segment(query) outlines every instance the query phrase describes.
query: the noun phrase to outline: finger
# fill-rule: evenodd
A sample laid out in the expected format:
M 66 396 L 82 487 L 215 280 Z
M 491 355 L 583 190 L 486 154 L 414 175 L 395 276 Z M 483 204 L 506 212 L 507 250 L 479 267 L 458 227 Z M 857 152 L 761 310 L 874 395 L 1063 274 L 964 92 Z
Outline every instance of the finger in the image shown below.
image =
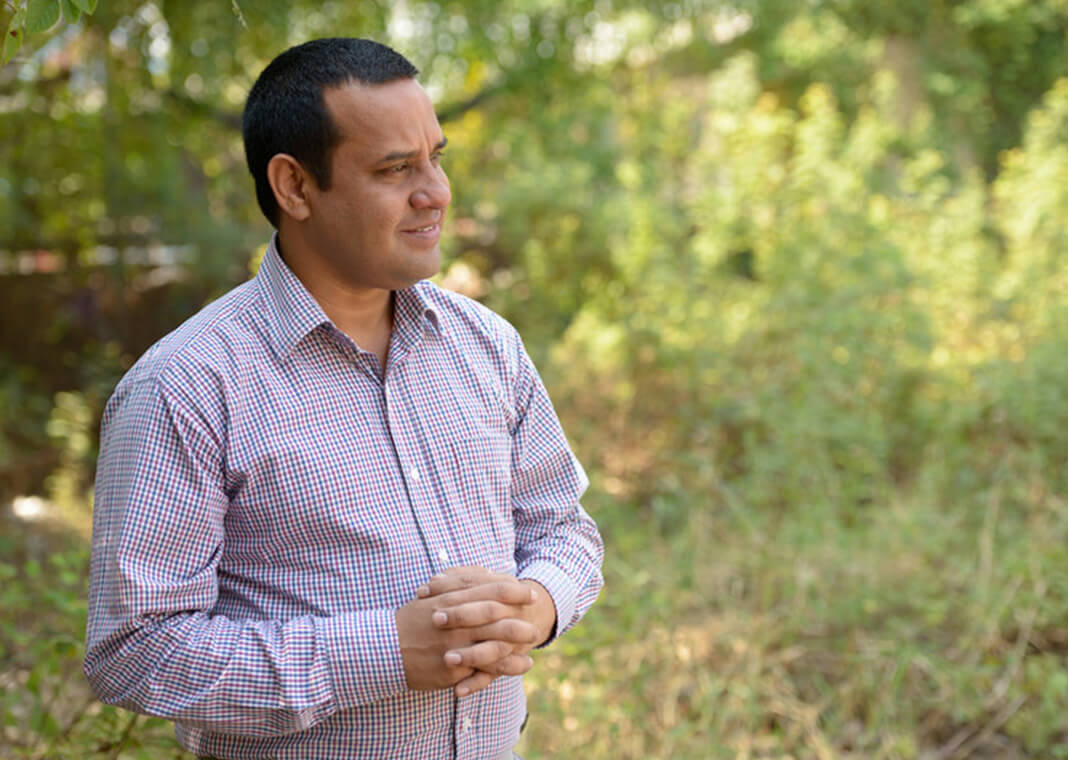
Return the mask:
M 517 647 L 529 649 L 539 643 L 539 637 L 537 627 L 531 622 L 515 618 L 510 618 L 493 623 L 463 630 L 464 634 L 472 641 L 499 641 L 512 645 L 513 649 Z
M 444 610 L 471 602 L 488 601 L 493 601 L 509 605 L 525 605 L 533 603 L 537 597 L 535 589 L 514 579 L 509 579 L 479 585 L 474 587 L 453 591 L 434 597 L 434 610 Z
M 419 598 L 427 598 L 452 591 L 459 590 L 466 587 L 464 583 L 458 579 L 439 575 L 434 576 L 425 583 L 421 584 L 416 590 L 416 596 Z
M 452 628 L 450 636 L 453 643 L 452 649 L 482 641 L 495 640 L 514 646 L 533 648 L 539 641 L 537 625 L 517 617 L 508 617 L 485 625 L 463 628 Z M 433 620 L 437 625 L 439 617 Z
M 425 583 L 419 586 L 416 591 L 417 597 L 424 598 L 483 584 L 489 582 L 515 580 L 510 576 L 491 572 L 482 567 L 453 567 L 433 576 Z
M 481 673 L 485 673 L 494 677 L 501 676 L 517 676 L 522 675 L 529 671 L 533 666 L 534 661 L 527 653 L 512 653 L 491 661 L 485 662 L 467 677 L 472 678 Z M 456 654 L 470 660 L 481 660 L 495 657 L 501 650 L 497 647 L 489 646 L 493 642 L 481 642 L 480 644 L 448 654 Z M 457 685 L 461 685 L 462 681 L 458 681 Z
M 514 676 L 523 675 L 533 667 L 534 662 L 530 655 L 515 653 L 500 660 L 489 667 L 491 671 L 497 675 Z
M 517 605 L 507 605 L 494 601 L 471 602 L 446 609 L 435 610 L 431 619 L 438 628 L 455 628 L 484 626 L 508 618 L 517 618 L 522 616 L 521 608 Z
M 477 643 L 463 648 L 451 650 L 445 653 L 444 658 L 445 664 L 450 667 L 469 667 L 495 674 L 498 663 L 513 654 L 513 646 L 507 642 L 496 640 L 490 640 Z
M 496 676 L 484 671 L 475 671 L 472 675 L 462 680 L 455 685 L 454 689 L 454 693 L 458 698 L 463 698 L 483 689 L 495 680 Z
M 462 698 L 478 691 L 486 687 L 500 675 L 513 676 L 519 676 L 529 671 L 533 665 L 533 661 L 529 656 L 514 654 L 506 657 L 493 665 L 489 666 L 489 670 L 476 670 L 471 675 L 457 683 L 453 689 L 456 696 Z

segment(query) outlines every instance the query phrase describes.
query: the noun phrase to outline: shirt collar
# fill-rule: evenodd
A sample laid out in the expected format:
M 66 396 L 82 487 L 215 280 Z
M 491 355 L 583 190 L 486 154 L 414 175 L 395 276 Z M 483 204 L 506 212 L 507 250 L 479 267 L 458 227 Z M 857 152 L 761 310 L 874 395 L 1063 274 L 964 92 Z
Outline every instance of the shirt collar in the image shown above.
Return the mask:
M 394 328 L 419 333 L 428 326 L 435 334 L 441 334 L 441 325 L 438 313 L 430 301 L 428 291 L 435 286 L 426 281 L 421 281 L 410 287 L 395 292 L 394 317 Z
M 279 356 L 285 358 L 310 333 L 320 326 L 333 324 L 316 300 L 286 264 L 279 253 L 276 232 L 268 244 L 256 278 L 266 303 L 268 314 L 268 335 L 274 349 Z M 394 330 L 411 340 L 427 326 L 439 334 L 441 329 L 439 316 L 429 301 L 426 289 L 432 286 L 425 282 L 419 282 L 411 287 L 396 291 L 394 319 Z

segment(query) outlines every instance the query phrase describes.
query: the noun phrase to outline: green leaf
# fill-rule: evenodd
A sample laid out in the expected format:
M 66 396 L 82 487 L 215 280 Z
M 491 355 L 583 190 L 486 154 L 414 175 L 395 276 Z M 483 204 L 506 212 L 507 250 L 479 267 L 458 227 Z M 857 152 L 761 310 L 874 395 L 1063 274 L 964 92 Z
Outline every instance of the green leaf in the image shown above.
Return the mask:
M 31 34 L 41 33 L 49 29 L 59 20 L 60 14 L 59 0 L 30 0 L 27 7 L 26 28 L 27 32 Z
M 60 2 L 64 18 L 70 23 L 76 23 L 81 17 L 83 11 L 71 0 L 60 0 Z
M 22 44 L 24 36 L 23 21 L 24 23 L 24 12 L 19 11 L 12 19 L 5 33 L 2 49 L 0 53 L 0 65 L 8 63 L 18 52 Z
M 39 668 L 34 668 L 30 673 L 26 681 L 26 688 L 33 696 L 37 697 L 40 695 L 41 683 L 41 676 Z
M 24 564 L 23 568 L 24 572 L 28 578 L 35 579 L 41 575 L 41 567 L 39 562 L 35 559 L 29 559 Z
M 96 9 L 98 0 L 71 0 L 75 5 L 87 14 L 92 15 Z
M 39 707 L 35 707 L 33 711 L 33 724 L 38 734 L 48 738 L 53 738 L 59 734 L 60 727 L 54 715 L 46 709 Z

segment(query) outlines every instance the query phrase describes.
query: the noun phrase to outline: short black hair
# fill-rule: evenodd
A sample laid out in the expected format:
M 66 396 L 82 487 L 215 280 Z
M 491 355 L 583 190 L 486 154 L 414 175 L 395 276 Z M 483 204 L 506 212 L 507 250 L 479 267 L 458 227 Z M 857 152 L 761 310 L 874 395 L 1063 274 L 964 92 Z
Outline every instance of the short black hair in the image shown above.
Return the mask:
M 418 69 L 403 56 L 387 46 L 371 40 L 355 38 L 325 38 L 310 41 L 286 50 L 267 65 L 250 90 L 243 113 L 242 129 L 247 165 L 254 179 L 257 200 L 264 215 L 277 228 L 279 220 L 279 208 L 267 177 L 267 166 L 273 156 L 280 153 L 290 154 L 310 171 L 321 189 L 330 189 L 330 156 L 340 137 L 324 102 L 323 93 L 325 89 L 357 81 L 364 84 L 379 84 L 418 76 Z

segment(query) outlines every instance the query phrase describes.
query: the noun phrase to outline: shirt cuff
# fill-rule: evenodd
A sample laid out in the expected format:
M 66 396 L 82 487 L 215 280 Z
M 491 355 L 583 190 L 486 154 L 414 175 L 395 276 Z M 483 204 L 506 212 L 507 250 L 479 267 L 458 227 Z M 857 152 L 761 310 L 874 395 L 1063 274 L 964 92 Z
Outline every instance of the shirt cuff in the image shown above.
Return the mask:
M 319 620 L 320 636 L 325 645 L 335 698 L 340 710 L 381 700 L 408 690 L 400 650 L 394 611 L 377 609 L 343 614 Z
M 518 574 L 519 579 L 530 579 L 538 582 L 547 590 L 555 606 L 556 612 L 556 624 L 551 635 L 541 646 L 547 646 L 569 628 L 575 612 L 577 595 L 577 591 L 571 578 L 557 566 L 547 561 L 535 561 L 521 569 Z

